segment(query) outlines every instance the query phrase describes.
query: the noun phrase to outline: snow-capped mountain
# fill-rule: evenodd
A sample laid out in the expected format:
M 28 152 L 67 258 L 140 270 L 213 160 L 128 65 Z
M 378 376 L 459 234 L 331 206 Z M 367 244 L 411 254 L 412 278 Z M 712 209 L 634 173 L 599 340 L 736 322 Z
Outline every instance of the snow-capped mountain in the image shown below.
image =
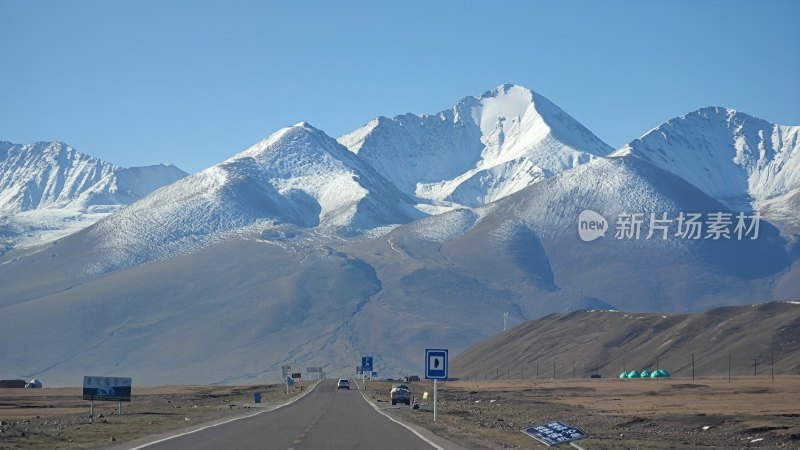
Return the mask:
M 256 226 L 266 235 L 282 237 L 302 229 L 341 235 L 356 235 L 379 227 L 404 223 L 425 215 L 414 207 L 414 202 L 357 157 L 323 132 L 305 123 L 280 130 L 242 152 L 219 164 L 187 177 L 156 192 L 100 222 L 89 230 L 98 250 L 97 266 L 92 272 L 103 271 L 170 256 L 201 247 L 228 234 Z
M 283 364 L 324 367 L 328 375 L 347 375 L 362 354 L 374 355 L 377 369 L 384 374 L 417 373 L 421 368 L 420 349 L 443 345 L 456 352 L 500 330 L 506 311 L 512 324 L 551 313 L 587 308 L 678 311 L 792 298 L 800 288 L 800 255 L 784 228 L 775 228 L 775 216 L 800 229 L 797 159 L 797 127 L 783 127 L 724 109 L 707 108 L 670 121 L 607 157 L 609 148 L 557 107 L 524 87 L 505 85 L 434 116 L 381 117 L 337 141 L 305 123 L 282 129 L 224 162 L 164 187 L 79 232 L 32 251 L 0 256 L 0 341 L 22 341 L 37 352 L 0 353 L 0 365 L 8 376 L 40 377 L 52 384 L 70 384 L 85 368 L 137 377 L 143 384 L 275 381 Z M 742 205 L 767 212 L 757 239 L 699 239 L 679 237 L 673 220 L 662 233 L 646 222 L 650 214 L 718 213 Z M 609 222 L 605 235 L 589 243 L 580 238 L 578 218 L 588 208 Z M 645 219 L 639 236 L 617 236 L 621 215 L 640 212 Z
M 46 242 L 71 233 L 87 226 L 112 212 L 145 196 L 158 188 L 184 177 L 186 173 L 173 166 L 161 165 L 143 167 L 123 168 L 82 153 L 61 142 L 40 142 L 33 144 L 15 144 L 0 141 L 0 228 L 4 229 L 5 247 Z
M 524 87 L 515 85 L 502 85 L 477 97 L 463 98 L 454 108 L 432 115 L 403 115 L 392 118 L 378 117 L 360 128 L 339 138 L 340 142 L 368 163 L 405 193 L 440 204 L 452 203 L 472 207 L 488 203 L 518 191 L 537 181 L 609 153 L 613 150 L 573 118 L 544 97 Z
M 616 151 L 610 156 L 631 156 L 643 159 L 683 178 L 701 190 L 734 210 L 749 209 L 763 210 L 769 213 L 769 217 L 779 222 L 799 222 L 800 212 L 795 208 L 800 190 L 800 126 L 779 125 L 727 108 L 707 107 L 668 121 Z
M 584 207 L 601 213 L 610 220 L 622 211 L 717 211 L 722 205 L 677 176 L 636 158 L 597 159 L 480 208 L 456 210 L 404 224 L 381 236 L 350 239 L 307 233 L 302 239 L 264 240 L 260 226 L 219 239 L 193 252 L 96 277 L 77 279 L 71 272 L 99 257 L 90 244 L 99 237 L 90 229 L 68 237 L 47 249 L 0 265 L 0 340 L 17 339 L 38 350 L 31 353 L 0 353 L 0 366 L 14 376 L 36 376 L 54 384 L 68 384 L 86 366 L 109 373 L 125 372 L 144 384 L 277 381 L 281 365 L 323 366 L 330 376 L 347 375 L 362 354 L 374 355 L 378 372 L 389 374 L 418 373 L 421 368 L 420 349 L 440 345 L 457 352 L 501 330 L 504 311 L 512 324 L 554 312 L 585 308 L 685 311 L 722 304 L 739 304 L 785 296 L 791 287 L 778 288 L 791 274 L 785 273 L 792 261 L 775 229 L 764 223 L 759 240 L 718 242 L 672 239 L 615 239 L 612 231 L 595 242 L 583 242 L 578 238 L 576 217 Z M 318 133 L 297 127 L 274 138 L 276 142 L 225 162 L 236 167 L 248 158 L 286 161 L 269 151 L 293 131 L 304 142 Z M 254 192 L 218 176 L 229 202 L 243 202 L 241 192 Z M 112 219 L 133 210 L 134 206 L 94 227 L 117 225 L 117 234 L 126 235 L 131 231 Z M 210 201 L 199 211 L 215 214 Z M 268 172 L 268 168 L 245 165 L 250 169 Z M 214 171 L 228 175 L 229 166 Z M 281 179 L 265 178 L 263 182 L 276 183 Z

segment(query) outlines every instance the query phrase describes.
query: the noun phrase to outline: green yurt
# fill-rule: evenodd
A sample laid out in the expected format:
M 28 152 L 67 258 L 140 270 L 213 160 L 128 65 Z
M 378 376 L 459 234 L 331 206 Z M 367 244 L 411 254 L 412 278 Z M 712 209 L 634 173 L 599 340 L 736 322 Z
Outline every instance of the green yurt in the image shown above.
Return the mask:
M 658 369 L 658 370 L 652 372 L 650 375 L 651 378 L 667 378 L 671 376 L 668 372 L 662 369 Z
M 634 378 L 640 378 L 640 374 L 638 371 L 634 370 L 630 372 L 629 372 L 627 376 L 627 378 L 631 379 Z
M 645 369 L 640 374 L 640 378 L 650 378 L 651 375 L 649 371 Z
M 621 379 L 626 379 L 628 377 L 628 373 L 624 371 L 619 375 L 620 380 Z

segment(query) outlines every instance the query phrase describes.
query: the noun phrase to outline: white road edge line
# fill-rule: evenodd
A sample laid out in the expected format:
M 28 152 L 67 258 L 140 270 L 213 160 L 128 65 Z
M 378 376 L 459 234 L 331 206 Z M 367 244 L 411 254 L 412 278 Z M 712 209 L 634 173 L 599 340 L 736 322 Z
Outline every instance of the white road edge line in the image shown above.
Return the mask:
M 252 417 L 279 409 L 292 404 L 310 393 L 319 383 L 319 380 L 305 393 L 285 403 L 277 405 L 273 408 L 264 410 L 248 415 L 227 420 L 202 427 L 197 429 L 167 437 L 135 447 L 130 448 L 129 450 L 137 450 L 161 443 L 211 428 L 227 424 L 238 420 L 247 419 Z
M 429 439 L 424 436 L 414 429 L 408 425 L 392 417 L 388 414 L 380 410 L 377 405 L 369 401 L 366 397 L 363 391 L 356 380 L 355 383 L 365 401 L 376 410 L 376 411 L 390 420 L 402 426 L 410 431 L 422 440 L 430 445 L 437 450 L 444 450 L 444 449 Z

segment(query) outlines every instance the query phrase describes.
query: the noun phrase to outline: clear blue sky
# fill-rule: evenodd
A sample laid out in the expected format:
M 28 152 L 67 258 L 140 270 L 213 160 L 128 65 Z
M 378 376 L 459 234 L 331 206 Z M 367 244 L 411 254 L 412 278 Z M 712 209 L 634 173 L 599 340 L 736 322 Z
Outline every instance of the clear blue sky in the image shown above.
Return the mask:
M 668 119 L 707 105 L 728 106 L 777 123 L 800 126 L 800 1 L 480 2 L 476 1 L 310 2 L 136 0 L 132 1 L 50 1 L 0 0 L 0 139 L 20 143 L 61 139 L 82 151 L 124 166 L 165 162 L 192 172 L 216 164 L 282 127 L 304 120 L 336 137 L 379 115 L 439 112 L 468 95 L 476 95 L 503 83 L 520 83 L 549 98 L 615 148 Z

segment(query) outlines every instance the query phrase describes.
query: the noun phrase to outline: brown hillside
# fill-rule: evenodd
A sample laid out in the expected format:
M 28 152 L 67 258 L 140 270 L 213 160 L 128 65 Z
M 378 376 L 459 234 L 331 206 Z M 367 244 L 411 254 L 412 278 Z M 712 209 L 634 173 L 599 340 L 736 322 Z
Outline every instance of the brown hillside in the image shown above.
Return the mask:
M 453 358 L 450 369 L 450 377 L 476 379 L 529 379 L 538 378 L 583 378 L 593 374 L 596 366 L 603 378 L 616 377 L 624 370 L 653 370 L 658 366 L 676 376 L 692 377 L 692 355 L 694 355 L 694 372 L 697 377 L 728 377 L 729 363 L 732 376 L 771 375 L 800 374 L 800 302 L 775 302 L 747 306 L 723 307 L 700 313 L 680 314 L 635 313 L 612 311 L 579 311 L 566 314 L 552 314 L 541 319 L 524 323 L 471 347 Z M 774 359 L 774 367 L 769 364 Z

